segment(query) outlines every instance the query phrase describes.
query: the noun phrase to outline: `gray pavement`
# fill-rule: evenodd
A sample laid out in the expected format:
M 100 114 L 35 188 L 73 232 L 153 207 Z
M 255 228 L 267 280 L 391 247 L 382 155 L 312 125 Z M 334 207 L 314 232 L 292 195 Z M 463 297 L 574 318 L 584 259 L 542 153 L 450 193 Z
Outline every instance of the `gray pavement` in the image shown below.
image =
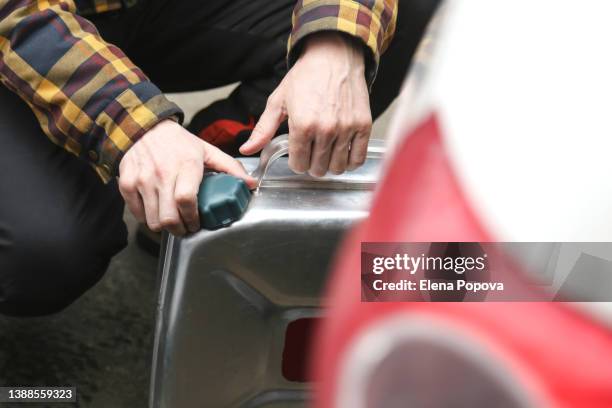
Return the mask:
M 147 401 L 155 308 L 156 259 L 137 248 L 132 238 L 129 247 L 114 259 L 105 277 L 83 297 L 61 313 L 50 317 L 23 319 L 0 317 L 0 386 L 76 386 L 80 406 L 96 408 L 138 408 L 147 406 Z M 128 220 L 132 231 L 135 224 L 134 220 Z M 18 408 L 24 408 L 25 404 L 18 404 Z

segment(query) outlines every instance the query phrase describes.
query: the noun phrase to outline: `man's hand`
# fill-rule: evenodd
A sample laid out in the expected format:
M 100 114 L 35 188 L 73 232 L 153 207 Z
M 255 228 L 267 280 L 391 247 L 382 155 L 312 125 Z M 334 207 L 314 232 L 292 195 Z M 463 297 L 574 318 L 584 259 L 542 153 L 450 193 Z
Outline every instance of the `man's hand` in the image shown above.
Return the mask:
M 365 161 L 372 124 L 368 90 L 365 77 L 363 48 L 337 33 L 320 33 L 308 38 L 302 55 L 270 97 L 265 110 L 248 141 L 240 149 L 241 153 L 249 155 L 261 150 L 272 138 L 282 122 L 288 117 L 289 131 L 289 167 L 298 174 L 308 171 L 315 176 L 323 176 L 328 170 L 336 174 L 359 167 Z
M 238 161 L 193 135 L 172 120 L 164 120 L 143 135 L 125 155 L 120 163 L 119 189 L 128 207 L 138 221 L 146 223 L 154 231 L 165 229 L 175 235 L 183 235 L 187 232 L 197 232 L 200 227 L 197 203 L 197 195 L 203 176 L 204 166 L 242 178 L 252 188 L 256 182 L 249 176 Z

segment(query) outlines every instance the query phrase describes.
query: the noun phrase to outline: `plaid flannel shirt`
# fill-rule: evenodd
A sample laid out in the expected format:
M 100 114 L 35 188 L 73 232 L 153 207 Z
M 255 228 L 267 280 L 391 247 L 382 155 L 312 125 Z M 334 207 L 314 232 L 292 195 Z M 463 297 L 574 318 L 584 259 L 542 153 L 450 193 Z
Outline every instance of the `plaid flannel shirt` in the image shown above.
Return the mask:
M 179 107 L 164 97 L 162 93 L 125 55 L 121 50 L 103 40 L 92 23 L 82 16 L 110 11 L 132 6 L 138 0 L 0 0 L 0 81 L 17 94 L 31 107 L 46 135 L 55 143 L 92 164 L 105 182 L 116 174 L 120 158 L 142 135 L 161 120 L 169 118 L 181 121 L 183 114 Z M 362 40 L 369 50 L 368 80 L 373 82 L 379 57 L 390 41 L 394 31 L 397 12 L 397 0 L 299 0 L 296 6 L 293 18 L 294 28 L 290 38 L 288 57 L 290 64 L 297 58 L 300 40 L 311 33 L 330 30 L 342 32 Z

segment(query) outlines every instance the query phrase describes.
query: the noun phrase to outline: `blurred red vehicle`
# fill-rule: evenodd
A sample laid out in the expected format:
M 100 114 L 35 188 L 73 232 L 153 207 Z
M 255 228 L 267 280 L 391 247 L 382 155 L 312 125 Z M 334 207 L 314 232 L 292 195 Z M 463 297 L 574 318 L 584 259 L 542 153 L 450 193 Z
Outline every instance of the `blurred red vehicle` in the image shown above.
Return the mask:
M 612 93 L 612 58 L 604 48 L 612 28 L 607 22 L 612 6 L 590 0 L 579 5 L 549 1 L 533 2 L 523 1 L 449 2 L 434 30 L 435 40 L 427 39 L 421 57 L 428 67 L 416 64 L 399 105 L 391 141 L 395 146 L 368 220 L 351 234 L 339 255 L 327 298 L 328 314 L 315 337 L 313 375 L 317 383 L 316 408 L 477 407 L 612 407 L 612 329 L 605 317 L 610 304 L 596 304 L 586 309 L 575 304 L 546 302 L 483 303 L 361 303 L 361 242 L 612 241 L 612 183 L 606 180 L 612 169 L 611 148 L 610 97 Z

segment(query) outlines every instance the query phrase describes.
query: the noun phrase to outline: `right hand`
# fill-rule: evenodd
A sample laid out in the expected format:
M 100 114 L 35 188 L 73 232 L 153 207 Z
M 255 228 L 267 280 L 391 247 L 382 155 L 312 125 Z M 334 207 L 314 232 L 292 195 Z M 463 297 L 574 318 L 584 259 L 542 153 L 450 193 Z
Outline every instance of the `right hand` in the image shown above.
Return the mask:
M 205 166 L 220 172 L 224 172 L 243 179 L 251 188 L 255 186 L 255 180 L 247 174 L 240 162 L 213 146 L 196 137 L 172 120 L 166 120 L 159 123 L 145 134 L 129 149 L 120 162 L 119 189 L 129 209 L 139 222 L 145 222 L 152 231 L 159 231 L 165 229 L 175 235 L 180 236 L 190 232 L 197 232 L 200 228 L 197 200 L 197 196 L 203 176 Z

